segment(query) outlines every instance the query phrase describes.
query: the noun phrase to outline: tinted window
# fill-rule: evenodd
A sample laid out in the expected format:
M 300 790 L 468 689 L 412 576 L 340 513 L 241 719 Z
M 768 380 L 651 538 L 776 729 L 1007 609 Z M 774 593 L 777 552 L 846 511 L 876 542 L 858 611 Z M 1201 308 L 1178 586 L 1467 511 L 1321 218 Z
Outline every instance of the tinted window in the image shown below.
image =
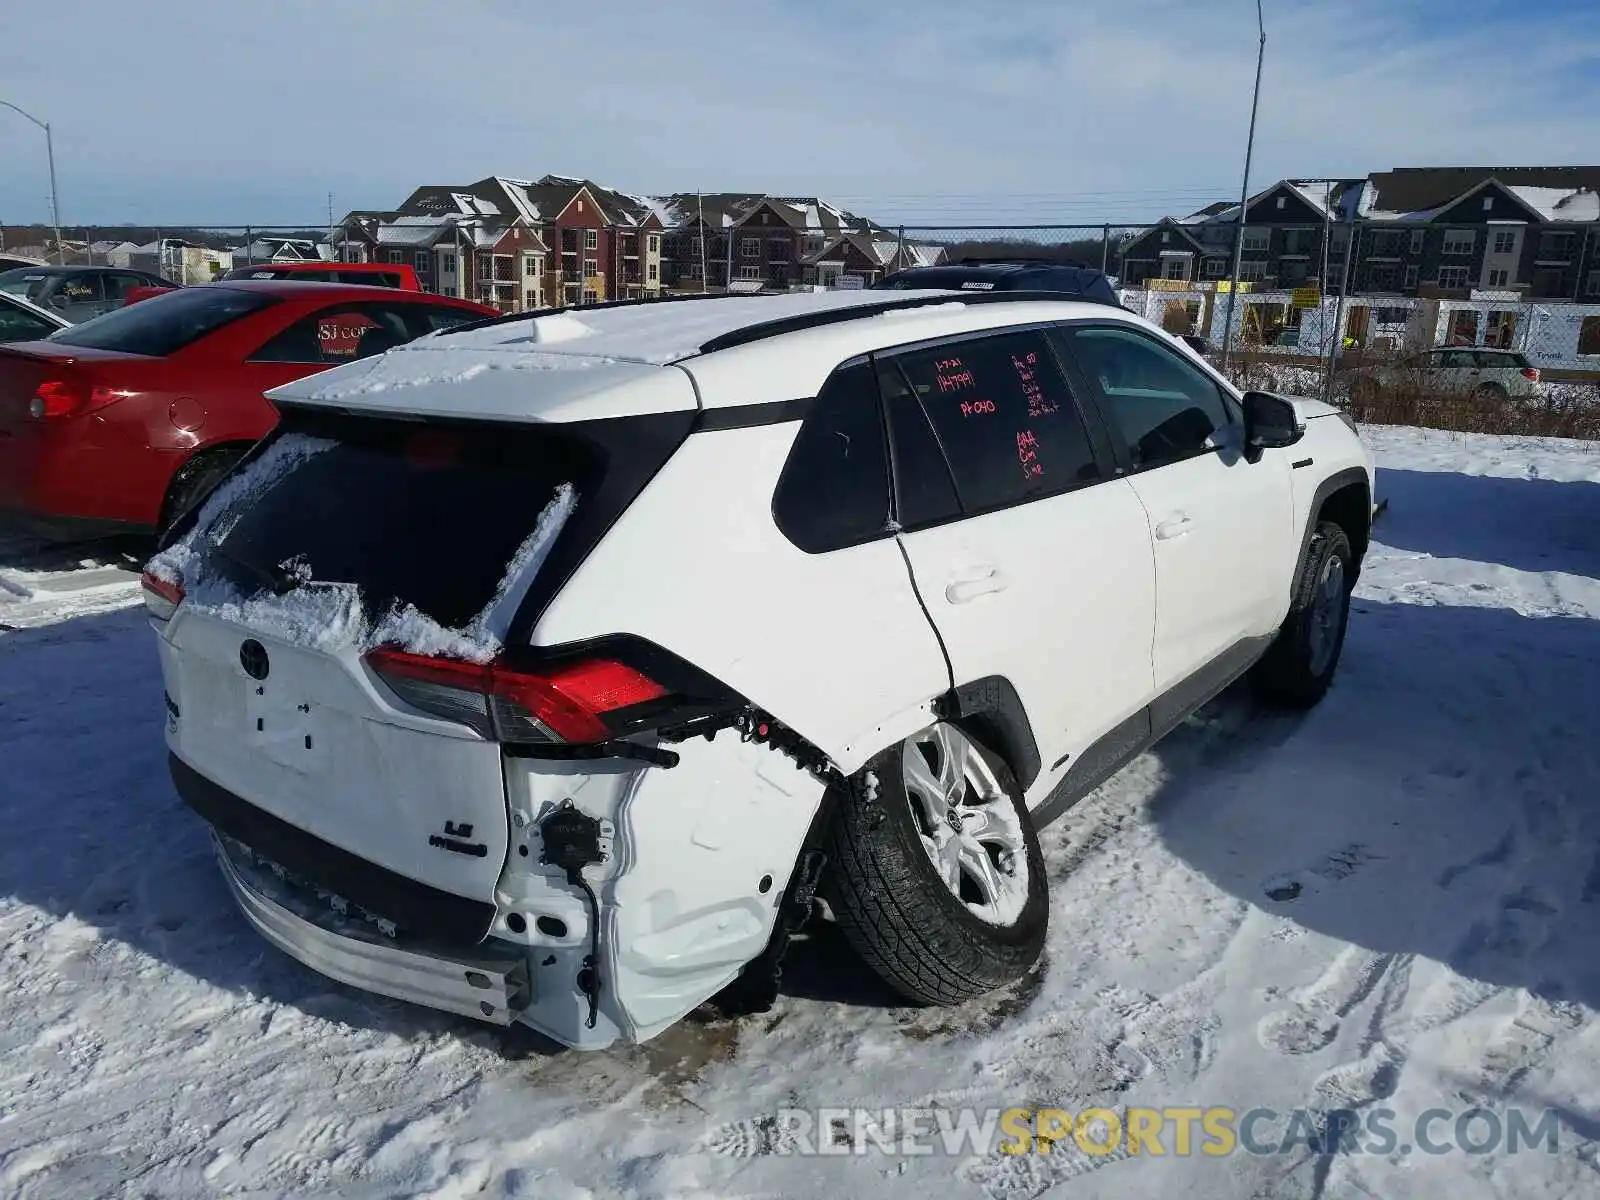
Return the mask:
M 70 304 L 97 303 L 105 299 L 100 272 L 84 272 L 62 276 L 58 278 L 53 288 L 48 290 L 48 294 L 52 300 L 63 299 Z
M 1031 331 L 956 341 L 894 357 L 935 430 L 954 477 L 964 512 L 982 512 L 1094 481 L 1100 477 L 1081 415 L 1043 333 Z
M 223 553 L 209 556 L 207 566 L 254 590 L 292 559 L 305 565 L 296 572 L 318 583 L 356 583 L 367 615 L 377 620 L 395 606 L 409 604 L 447 627 L 462 628 L 489 605 L 509 565 L 562 484 L 571 484 L 581 501 L 595 486 L 591 453 L 577 440 L 544 427 L 477 429 L 370 420 L 345 421 L 336 445 L 305 460 L 249 505 L 219 544 Z
M 160 357 L 177 351 L 228 324 L 276 302 L 273 297 L 226 288 L 194 287 L 164 293 L 132 306 L 115 309 L 82 324 L 52 335 L 53 342 L 99 349 Z
M 885 532 L 889 515 L 888 471 L 872 367 L 863 364 L 838 370 L 824 386 L 795 440 L 774 493 L 773 510 L 776 522 L 787 537 L 804 551 L 818 553 L 864 542 Z
M 0 291 L 33 300 L 42 292 L 50 277 L 43 271 L 32 268 L 16 268 L 0 273 Z
M 1477 365 L 1477 359 L 1473 351 L 1462 349 L 1441 351 L 1438 357 L 1437 365 L 1447 368 L 1471 368 Z
M 110 301 L 119 302 L 125 300 L 127 293 L 131 288 L 149 286 L 153 285 L 149 278 L 129 273 L 109 272 L 104 275 L 105 298 Z
M 896 362 L 892 359 L 878 362 L 879 386 L 889 426 L 892 468 L 895 482 L 895 519 L 909 531 L 959 516 L 960 506 L 947 462 L 917 397 Z
M 330 365 L 378 355 L 430 330 L 425 327 L 413 329 L 398 306 L 369 302 L 343 304 L 322 309 L 301 319 L 271 339 L 250 357 L 252 361 L 286 362 Z
M 401 278 L 396 272 L 342 271 L 336 273 L 338 283 L 397 288 L 401 287 Z
M 1105 327 L 1078 327 L 1067 331 L 1072 353 L 1099 390 L 1107 418 L 1126 444 L 1135 467 L 1147 468 L 1196 456 L 1212 449 L 1211 435 L 1232 422 L 1231 413 L 1217 384 L 1186 357 L 1137 331 Z
M 9 342 L 40 339 L 55 331 L 59 326 L 39 315 L 14 306 L 8 302 L 0 302 L 0 342 Z
M 420 320 L 426 324 L 425 332 L 433 332 L 451 329 L 461 325 L 475 322 L 483 319 L 485 315 L 466 309 L 447 306 L 419 305 L 406 306 L 414 322 Z

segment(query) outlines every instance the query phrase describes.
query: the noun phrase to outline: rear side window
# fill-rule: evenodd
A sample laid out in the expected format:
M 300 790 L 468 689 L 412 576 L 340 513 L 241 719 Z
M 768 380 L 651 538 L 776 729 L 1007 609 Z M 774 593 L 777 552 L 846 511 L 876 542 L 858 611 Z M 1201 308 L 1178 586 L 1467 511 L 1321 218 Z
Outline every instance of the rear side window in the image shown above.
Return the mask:
M 596 484 L 595 456 L 588 443 L 546 427 L 491 427 L 353 419 L 340 424 L 336 445 L 305 459 L 247 506 L 219 543 L 209 565 L 252 593 L 273 577 L 357 585 L 365 613 L 374 620 L 409 604 L 447 628 L 465 628 L 491 604 L 512 560 L 536 530 L 540 516 L 564 484 L 571 484 L 580 506 Z
M 41 316 L 6 302 L 0 302 L 0 342 L 9 342 L 42 339 L 58 329 L 58 325 Z
M 1097 481 L 1101 477 L 1082 416 L 1042 331 L 1025 331 L 951 342 L 898 355 L 894 359 L 934 429 L 953 476 L 963 511 L 969 516 Z
M 895 520 L 908 531 L 948 521 L 960 515 L 960 504 L 947 461 L 915 393 L 896 362 L 892 359 L 878 362 L 879 387 L 884 406 L 891 447 L 891 464 L 895 490 Z
M 393 272 L 351 271 L 336 272 L 338 283 L 399 288 L 403 285 L 400 276 Z
M 160 357 L 177 351 L 231 323 L 277 302 L 272 296 L 224 288 L 194 287 L 164 293 L 132 306 L 115 309 L 89 321 L 52 335 L 52 342 L 104 350 Z
M 803 551 L 819 553 L 859 544 L 883 534 L 888 526 L 889 508 L 888 468 L 872 368 L 864 363 L 837 370 L 820 392 L 791 449 L 774 493 L 773 513 L 780 530 Z

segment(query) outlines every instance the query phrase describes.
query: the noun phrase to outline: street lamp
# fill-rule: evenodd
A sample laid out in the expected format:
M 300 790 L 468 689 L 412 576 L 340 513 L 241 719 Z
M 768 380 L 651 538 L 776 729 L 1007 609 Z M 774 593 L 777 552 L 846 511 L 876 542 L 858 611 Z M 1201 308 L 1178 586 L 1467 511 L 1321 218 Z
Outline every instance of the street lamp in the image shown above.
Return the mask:
M 1249 191 L 1249 180 L 1266 39 L 1262 9 L 1262 0 L 1257 0 L 1259 38 L 1257 63 L 1241 194 L 1233 268 L 1223 334 L 1222 369 L 1227 370 L 1233 331 L 1233 319 L 1242 266 L 1243 238 L 1245 229 Z
M 51 127 L 49 123 L 41 120 L 12 103 L 0 99 L 0 107 L 8 108 L 22 116 L 43 130 L 46 137 L 51 193 L 52 222 L 55 235 L 58 263 L 64 263 L 64 248 L 62 243 L 59 216 L 59 209 Z

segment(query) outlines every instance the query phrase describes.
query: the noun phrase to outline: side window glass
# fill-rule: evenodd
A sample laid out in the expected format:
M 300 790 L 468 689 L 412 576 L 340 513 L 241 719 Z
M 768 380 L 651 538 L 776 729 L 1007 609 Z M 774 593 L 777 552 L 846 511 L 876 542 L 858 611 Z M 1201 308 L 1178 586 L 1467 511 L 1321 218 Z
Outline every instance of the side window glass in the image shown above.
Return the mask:
M 7 304 L 0 304 L 0 342 L 8 342 L 40 339 L 48 336 L 57 326 L 34 314 Z
M 428 332 L 437 332 L 484 319 L 482 314 L 454 307 L 413 305 L 413 323 L 419 326 L 418 335 Z
M 889 489 L 887 460 L 872 368 L 864 363 L 835 372 L 819 394 L 792 447 L 774 492 L 773 513 L 780 530 L 798 547 L 812 554 L 859 544 L 883 534 L 889 523 Z
M 1100 476 L 1082 416 L 1042 331 L 1027 331 L 956 341 L 901 354 L 894 359 L 932 425 L 952 472 L 963 511 L 971 515 L 1096 481 Z
M 960 516 L 960 504 L 946 459 L 919 401 L 897 363 L 892 359 L 877 362 L 878 381 L 888 423 L 895 488 L 895 519 L 905 530 L 913 530 Z
M 1145 469 L 1199 456 L 1213 449 L 1212 435 L 1233 421 L 1218 385 L 1185 357 L 1136 331 L 1093 326 L 1068 328 L 1065 332 L 1073 356 L 1101 392 L 1106 416 L 1127 447 L 1136 468 Z
M 377 355 L 411 340 L 412 335 L 401 314 L 388 304 L 344 304 L 322 310 L 302 318 L 271 339 L 251 357 L 252 361 L 283 362 L 331 365 Z
M 104 284 L 104 297 L 107 301 L 118 302 L 124 300 L 129 290 L 134 287 L 147 286 L 144 279 L 134 275 L 117 273 L 107 273 L 103 276 Z
M 99 302 L 103 300 L 103 292 L 100 272 L 85 272 L 61 277 L 51 299 L 63 298 L 67 304 L 75 304 Z

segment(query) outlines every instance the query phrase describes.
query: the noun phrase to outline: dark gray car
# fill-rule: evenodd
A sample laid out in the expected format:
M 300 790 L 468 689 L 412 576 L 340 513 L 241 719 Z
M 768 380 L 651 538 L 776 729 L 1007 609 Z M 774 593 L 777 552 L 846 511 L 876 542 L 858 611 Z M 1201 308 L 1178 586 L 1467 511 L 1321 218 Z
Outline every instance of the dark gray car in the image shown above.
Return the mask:
M 17 267 L 0 273 L 0 292 L 18 296 L 57 314 L 70 323 L 80 323 L 100 314 L 123 306 L 128 292 L 137 287 L 178 287 L 174 283 L 148 272 L 112 267 L 66 266 Z

